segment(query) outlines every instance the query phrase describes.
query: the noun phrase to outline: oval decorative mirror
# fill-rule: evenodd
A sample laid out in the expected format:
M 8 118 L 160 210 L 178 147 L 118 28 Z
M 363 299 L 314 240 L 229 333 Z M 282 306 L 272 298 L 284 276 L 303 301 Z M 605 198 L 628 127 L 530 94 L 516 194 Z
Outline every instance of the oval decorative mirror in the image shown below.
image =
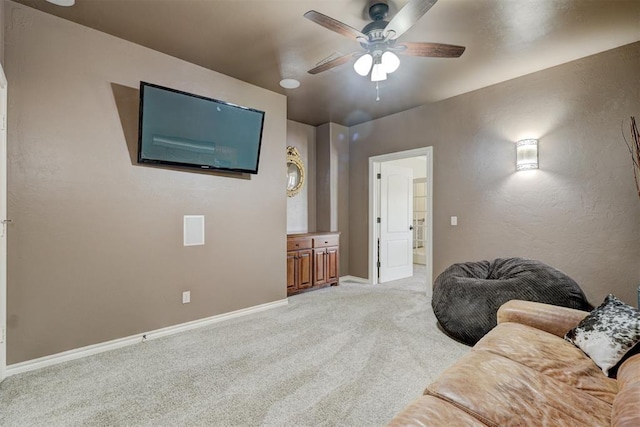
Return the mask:
M 301 191 L 305 180 L 305 171 L 303 162 L 296 148 L 288 145 L 287 150 L 287 197 L 293 197 Z

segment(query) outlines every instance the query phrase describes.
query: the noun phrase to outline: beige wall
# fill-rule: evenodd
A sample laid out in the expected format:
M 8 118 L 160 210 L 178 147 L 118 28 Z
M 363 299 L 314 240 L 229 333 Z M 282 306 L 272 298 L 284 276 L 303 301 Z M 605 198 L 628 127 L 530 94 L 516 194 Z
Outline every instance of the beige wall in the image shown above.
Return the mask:
M 312 126 L 289 120 L 287 122 L 287 145 L 296 147 L 304 164 L 306 172 L 305 184 L 300 192 L 295 196 L 287 199 L 287 232 L 292 233 L 311 232 L 316 230 L 316 195 L 315 188 L 316 182 L 315 175 L 316 159 L 315 161 L 316 149 L 315 145 L 316 133 L 316 128 Z
M 5 1 L 0 1 L 0 63 L 4 64 L 4 55 L 5 47 L 4 49 L 5 41 Z
M 318 231 L 340 231 L 340 275 L 346 275 L 349 271 L 349 134 L 349 128 L 333 123 L 327 123 L 317 127 L 316 136 L 316 205 L 317 227 Z
M 580 283 L 592 303 L 599 303 L 608 292 L 613 292 L 629 303 L 636 304 L 636 288 L 640 282 L 640 201 L 635 193 L 629 156 L 621 135 L 621 121 L 632 115 L 640 116 L 640 42 L 446 100 L 352 127 L 349 134 L 359 137 L 350 144 L 350 244 L 350 274 L 367 278 L 368 213 L 367 170 L 369 156 L 428 146 L 434 146 L 434 278 L 451 263 L 509 256 L 521 256 L 539 259 L 566 272 Z M 534 136 L 540 140 L 540 170 L 515 173 L 515 140 Z M 449 226 L 450 215 L 458 215 L 459 226 Z
M 330 143 L 331 141 L 330 122 L 316 127 L 316 219 L 318 231 L 338 231 L 332 228 L 332 221 L 331 196 L 332 192 L 331 177 L 331 162 Z
M 286 97 L 9 1 L 7 6 L 6 69 L 11 86 L 9 97 L 9 214 L 13 221 L 9 230 L 8 307 L 8 364 L 151 330 L 286 298 L 285 272 L 286 196 L 285 185 Z M 138 81 L 143 80 L 264 110 L 266 117 L 258 175 L 236 177 L 141 166 L 136 165 Z M 182 220 L 184 214 L 203 214 L 206 218 L 206 246 L 182 247 Z M 191 290 L 191 304 L 181 304 L 182 290 Z

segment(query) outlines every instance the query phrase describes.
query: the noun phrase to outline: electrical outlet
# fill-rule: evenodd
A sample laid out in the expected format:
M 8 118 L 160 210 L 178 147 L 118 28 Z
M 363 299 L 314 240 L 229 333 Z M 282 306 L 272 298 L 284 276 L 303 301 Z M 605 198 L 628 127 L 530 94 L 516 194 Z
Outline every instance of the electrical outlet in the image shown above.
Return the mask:
M 190 303 L 190 291 L 184 291 L 182 294 L 182 302 L 183 304 Z
M 451 225 L 453 226 L 457 226 L 458 224 L 458 220 L 457 216 L 451 216 Z

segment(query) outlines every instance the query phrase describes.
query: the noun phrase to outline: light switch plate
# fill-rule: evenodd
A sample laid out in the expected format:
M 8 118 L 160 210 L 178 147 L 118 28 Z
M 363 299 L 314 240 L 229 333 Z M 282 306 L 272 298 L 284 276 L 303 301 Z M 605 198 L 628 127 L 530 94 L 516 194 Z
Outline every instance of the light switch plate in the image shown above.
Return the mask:
M 458 224 L 458 217 L 456 216 L 451 216 L 451 225 L 453 226 L 457 226 Z

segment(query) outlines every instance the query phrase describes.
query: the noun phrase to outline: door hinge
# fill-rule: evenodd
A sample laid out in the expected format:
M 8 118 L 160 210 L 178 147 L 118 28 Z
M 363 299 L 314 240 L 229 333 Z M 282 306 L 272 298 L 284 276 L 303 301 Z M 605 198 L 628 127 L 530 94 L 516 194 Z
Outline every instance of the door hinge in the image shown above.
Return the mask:
M 0 343 L 4 343 L 5 341 L 5 328 L 3 328 L 1 329 L 0 338 Z
M 377 173 L 377 179 L 381 179 L 381 173 Z
M 381 217 L 377 217 L 377 223 L 381 223 Z

